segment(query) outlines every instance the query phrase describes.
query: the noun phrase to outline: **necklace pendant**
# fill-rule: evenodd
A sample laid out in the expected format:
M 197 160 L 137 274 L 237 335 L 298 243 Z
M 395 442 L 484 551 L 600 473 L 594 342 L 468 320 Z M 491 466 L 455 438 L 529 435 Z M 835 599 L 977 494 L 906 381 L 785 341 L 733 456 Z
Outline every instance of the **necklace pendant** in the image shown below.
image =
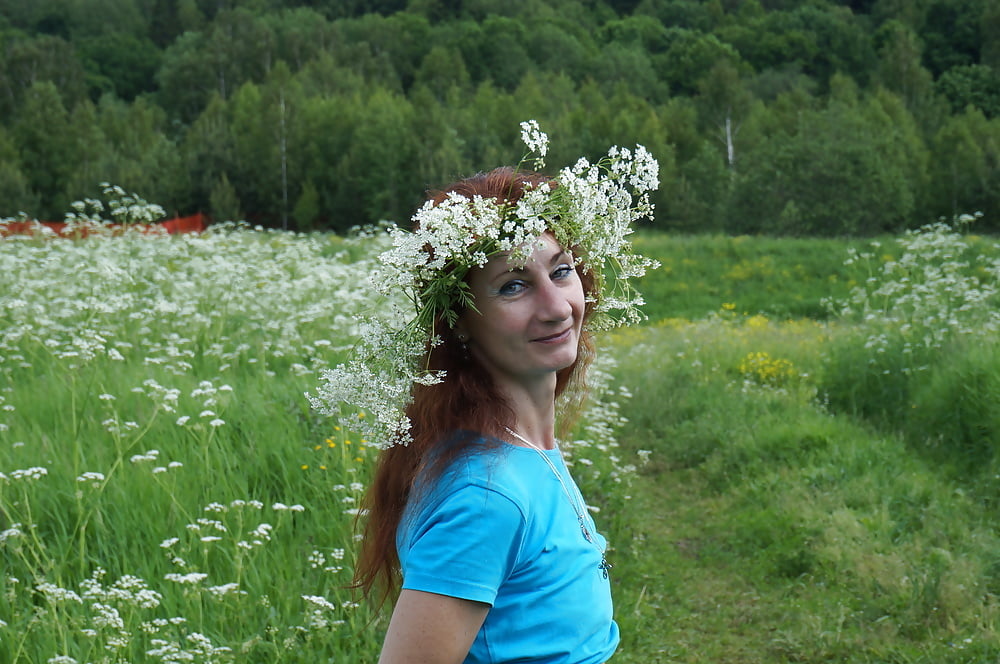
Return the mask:
M 603 554 L 600 565 L 599 563 L 599 568 L 602 572 L 603 578 L 606 579 L 609 577 L 609 572 L 613 565 L 607 561 L 605 556 Z
M 593 538 L 591 534 L 583 521 L 581 519 L 580 524 L 581 530 L 583 535 L 588 542 L 593 543 Z

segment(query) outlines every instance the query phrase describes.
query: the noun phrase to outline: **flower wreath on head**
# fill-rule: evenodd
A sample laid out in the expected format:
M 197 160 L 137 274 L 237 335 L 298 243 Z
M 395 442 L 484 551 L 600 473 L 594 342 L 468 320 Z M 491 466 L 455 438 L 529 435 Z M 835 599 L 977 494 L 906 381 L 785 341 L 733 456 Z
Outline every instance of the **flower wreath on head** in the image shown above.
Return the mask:
M 508 252 L 513 260 L 529 258 L 540 235 L 549 230 L 562 247 L 574 247 L 576 262 L 593 275 L 594 291 L 589 297 L 595 306 L 587 329 L 600 330 L 640 322 L 642 299 L 628 281 L 657 266 L 656 261 L 634 254 L 628 238 L 635 220 L 653 215 L 648 193 L 658 187 L 658 163 L 643 146 L 631 150 L 614 146 L 594 165 L 582 158 L 555 177 L 555 187 L 546 183 L 527 188 L 516 203 L 450 193 L 439 203 L 428 201 L 413 215 L 414 231 L 389 227 L 392 246 L 378 257 L 382 267 L 371 277 L 374 288 L 388 299 L 389 314 L 361 320 L 360 339 L 347 363 L 323 372 L 315 395 L 306 395 L 313 407 L 323 414 L 338 416 L 378 448 L 410 442 L 410 422 L 406 414 L 414 385 L 432 385 L 444 381 L 444 372 L 429 370 L 424 364 L 428 348 L 442 342 L 434 325 L 442 319 L 453 328 L 462 310 L 474 306 L 466 277 L 470 269 L 483 266 L 497 253 Z M 535 170 L 543 168 L 549 140 L 534 120 L 521 123 L 521 137 L 528 148 Z M 391 299 L 403 292 L 408 303 L 401 307 Z

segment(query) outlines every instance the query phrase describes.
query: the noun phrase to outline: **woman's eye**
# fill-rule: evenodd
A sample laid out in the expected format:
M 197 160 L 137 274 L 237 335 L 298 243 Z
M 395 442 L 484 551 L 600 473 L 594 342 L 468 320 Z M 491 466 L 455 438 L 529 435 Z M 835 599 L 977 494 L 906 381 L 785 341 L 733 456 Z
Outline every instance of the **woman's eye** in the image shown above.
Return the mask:
M 555 269 L 552 275 L 554 279 L 562 279 L 570 276 L 573 271 L 572 266 L 566 265 L 561 265 Z
M 504 295 L 506 296 L 518 294 L 525 288 L 524 282 L 517 280 L 506 283 L 500 287 L 498 291 L 500 295 Z

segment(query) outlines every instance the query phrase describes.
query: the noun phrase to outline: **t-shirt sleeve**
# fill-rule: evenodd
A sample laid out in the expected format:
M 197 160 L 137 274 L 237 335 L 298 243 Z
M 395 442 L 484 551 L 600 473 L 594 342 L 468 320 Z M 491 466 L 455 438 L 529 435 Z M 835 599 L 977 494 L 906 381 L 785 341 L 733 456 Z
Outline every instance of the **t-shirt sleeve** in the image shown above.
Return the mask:
M 427 592 L 492 604 L 502 583 L 515 569 L 525 536 L 525 517 L 520 508 L 506 496 L 486 487 L 470 484 L 458 488 L 414 515 L 402 544 L 405 549 L 400 551 L 403 575 L 402 588 Z

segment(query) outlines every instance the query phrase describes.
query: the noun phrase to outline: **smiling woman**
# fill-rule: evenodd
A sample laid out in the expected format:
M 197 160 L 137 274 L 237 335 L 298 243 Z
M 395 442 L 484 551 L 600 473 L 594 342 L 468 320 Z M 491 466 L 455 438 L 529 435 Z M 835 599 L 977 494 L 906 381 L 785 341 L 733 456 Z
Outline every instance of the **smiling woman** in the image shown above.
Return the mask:
M 432 197 L 416 214 L 414 232 L 395 231 L 393 248 L 381 256 L 385 270 L 376 278 L 384 289 L 402 288 L 416 305 L 416 314 L 374 328 L 355 363 L 326 374 L 327 387 L 313 403 L 329 409 L 338 397 L 359 408 L 372 396 L 351 386 L 351 371 L 364 375 L 375 390 L 399 383 L 399 377 L 374 372 L 372 367 L 388 367 L 401 373 L 406 390 L 398 389 L 399 419 L 388 419 L 376 473 L 365 500 L 365 532 L 354 581 L 367 595 L 380 590 L 382 602 L 398 591 L 380 662 L 517 662 L 597 664 L 613 656 L 620 638 L 613 616 L 605 539 L 601 536 L 562 457 L 556 437 L 557 403 L 582 392 L 583 379 L 593 358 L 592 328 L 632 319 L 639 299 L 609 295 L 604 268 L 615 274 L 611 282 L 627 295 L 626 278 L 642 273 L 651 262 L 633 255 L 625 238 L 632 220 L 650 210 L 643 194 L 655 184 L 656 164 L 640 147 L 635 154 L 615 148 L 604 163 L 592 167 L 583 161 L 554 179 L 505 167 L 454 183 Z M 522 124 L 527 144 L 544 154 L 546 137 L 531 123 Z M 572 424 L 564 403 L 560 402 L 560 427 Z M 626 313 L 616 321 L 607 313 L 614 308 Z

